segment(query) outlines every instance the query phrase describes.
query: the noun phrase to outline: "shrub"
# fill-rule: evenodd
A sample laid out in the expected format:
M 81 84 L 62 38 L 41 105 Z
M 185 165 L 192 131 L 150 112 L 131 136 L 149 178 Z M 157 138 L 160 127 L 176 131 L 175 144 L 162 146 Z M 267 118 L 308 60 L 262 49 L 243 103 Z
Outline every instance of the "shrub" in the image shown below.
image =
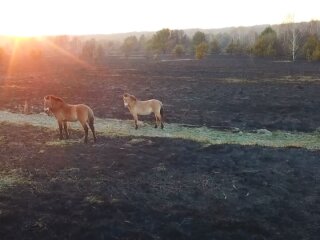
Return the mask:
M 138 40 L 136 36 L 130 36 L 126 38 L 123 43 L 121 48 L 122 48 L 123 53 L 124 51 L 125 56 L 128 56 L 134 51 L 138 48 Z
M 319 41 L 315 49 L 312 54 L 312 60 L 319 61 L 320 59 L 320 43 Z
M 180 57 L 185 54 L 185 50 L 183 46 L 184 45 L 178 44 L 174 47 L 173 52 L 175 55 L 175 56 Z
M 306 42 L 303 47 L 303 53 L 306 59 L 309 60 L 315 60 L 314 57 L 314 52 L 316 51 L 318 44 L 319 46 L 319 41 L 317 37 L 318 36 L 313 35 L 311 36 L 309 36 Z M 316 53 L 315 54 L 316 56 Z
M 216 54 L 221 52 L 221 51 L 218 40 L 215 39 L 211 41 L 210 44 L 210 49 L 211 53 Z
M 196 55 L 196 59 L 201 59 L 208 53 L 209 47 L 207 43 L 205 42 L 203 42 L 201 43 L 196 46 L 196 50 L 195 55 Z

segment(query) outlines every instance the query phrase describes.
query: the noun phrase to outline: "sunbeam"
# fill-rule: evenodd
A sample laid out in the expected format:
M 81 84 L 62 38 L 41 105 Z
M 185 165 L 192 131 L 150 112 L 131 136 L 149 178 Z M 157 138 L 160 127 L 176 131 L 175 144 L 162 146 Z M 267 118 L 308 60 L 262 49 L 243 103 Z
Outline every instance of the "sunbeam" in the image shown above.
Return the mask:
M 45 41 L 48 45 L 48 46 L 57 51 L 61 54 L 67 57 L 73 61 L 74 62 L 82 66 L 83 67 L 90 69 L 94 69 L 94 66 L 93 66 L 86 62 L 82 60 L 78 57 L 66 50 L 49 40 L 45 40 Z
M 18 50 L 21 39 L 17 37 L 15 38 L 14 38 L 12 50 L 9 58 L 9 61 L 6 73 L 6 77 L 4 78 L 8 79 L 12 74 L 13 72 L 13 66 L 16 60 L 16 54 Z

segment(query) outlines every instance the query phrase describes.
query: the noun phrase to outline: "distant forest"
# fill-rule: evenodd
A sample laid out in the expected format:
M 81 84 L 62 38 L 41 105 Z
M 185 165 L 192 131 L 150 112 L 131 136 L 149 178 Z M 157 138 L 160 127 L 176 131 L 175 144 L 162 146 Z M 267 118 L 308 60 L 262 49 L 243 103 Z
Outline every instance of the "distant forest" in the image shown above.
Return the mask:
M 170 58 L 190 58 L 203 59 L 210 55 L 228 54 L 231 55 L 247 55 L 261 57 L 269 57 L 289 60 L 294 61 L 298 59 L 306 59 L 310 61 L 320 61 L 320 21 L 311 21 L 299 23 L 288 22 L 280 25 L 264 25 L 248 27 L 239 27 L 219 29 L 196 29 L 180 30 L 162 29 L 156 32 L 139 32 L 120 34 L 75 36 L 62 35 L 58 36 L 19 38 L 4 36 L 0 36 L 0 62 L 8 60 L 13 53 L 17 58 L 37 60 L 52 56 L 58 53 L 64 53 L 71 54 L 84 60 L 93 63 L 102 63 L 106 56 L 141 57 L 146 57 L 158 59 L 163 57 Z

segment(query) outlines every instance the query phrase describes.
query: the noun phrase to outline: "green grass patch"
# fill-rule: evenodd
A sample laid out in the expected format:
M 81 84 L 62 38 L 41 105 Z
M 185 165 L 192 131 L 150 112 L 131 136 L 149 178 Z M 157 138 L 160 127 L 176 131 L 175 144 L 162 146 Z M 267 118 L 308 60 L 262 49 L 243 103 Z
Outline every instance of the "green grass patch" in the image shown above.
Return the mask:
M 205 127 L 187 127 L 177 124 L 167 124 L 164 130 L 154 129 L 151 125 L 147 125 L 136 130 L 133 128 L 133 124 L 127 121 L 113 120 L 109 120 L 108 127 L 101 132 L 108 136 L 128 136 L 153 137 L 176 138 L 194 141 L 210 145 L 223 144 L 250 145 L 255 145 L 278 148 L 289 147 L 305 148 L 311 150 L 320 150 L 320 132 L 314 132 L 309 133 L 299 132 L 276 131 L 272 132 L 266 131 L 246 132 L 238 131 L 240 132 L 225 131 L 213 129 Z
M 189 127 L 178 124 L 166 124 L 164 129 L 156 129 L 151 125 L 146 123 L 137 130 L 135 130 L 132 120 L 102 119 L 97 118 L 95 122 L 95 126 L 98 136 L 104 135 L 110 137 L 132 136 L 135 137 L 150 137 L 175 138 L 189 140 L 211 145 L 220 144 L 254 145 L 279 148 L 288 147 L 292 147 L 303 148 L 311 150 L 320 150 L 320 133 L 317 131 L 309 133 L 303 132 L 294 132 L 278 131 L 270 132 L 266 130 L 251 132 L 242 131 L 236 132 L 215 129 L 204 127 Z M 28 124 L 39 127 L 44 127 L 52 129 L 57 129 L 57 124 L 54 118 L 41 114 L 26 115 L 0 111 L 0 120 L 15 124 Z M 66 140 L 60 141 L 57 139 L 52 140 L 48 139 L 47 145 L 56 146 L 64 146 L 82 142 L 82 139 L 72 140 Z M 83 131 L 79 123 L 71 123 L 69 127 Z M 91 137 L 91 133 L 89 131 L 89 141 Z

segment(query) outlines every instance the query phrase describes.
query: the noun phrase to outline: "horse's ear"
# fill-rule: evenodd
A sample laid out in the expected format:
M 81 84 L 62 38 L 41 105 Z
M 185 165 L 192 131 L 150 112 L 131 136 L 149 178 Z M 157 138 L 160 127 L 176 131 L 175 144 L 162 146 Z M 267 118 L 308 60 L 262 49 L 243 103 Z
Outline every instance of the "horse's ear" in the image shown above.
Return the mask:
M 124 98 L 128 97 L 128 95 L 126 92 L 124 95 L 123 93 L 123 97 L 126 97 Z
M 50 98 L 50 96 L 48 95 L 44 97 L 45 100 L 49 100 Z

